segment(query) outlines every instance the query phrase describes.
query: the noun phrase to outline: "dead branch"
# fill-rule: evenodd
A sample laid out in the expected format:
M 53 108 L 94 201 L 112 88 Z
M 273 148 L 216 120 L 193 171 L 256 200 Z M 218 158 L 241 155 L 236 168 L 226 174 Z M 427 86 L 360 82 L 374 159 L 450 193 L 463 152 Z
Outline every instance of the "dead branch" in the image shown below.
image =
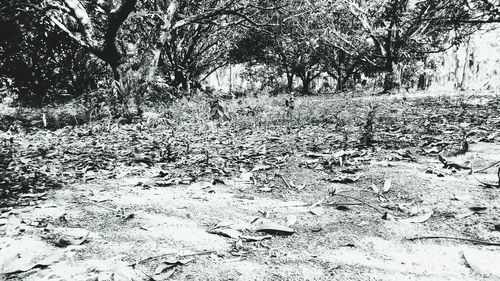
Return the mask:
M 491 246 L 500 246 L 500 242 L 493 242 L 482 240 L 466 238 L 458 237 L 438 236 L 421 236 L 423 237 L 407 238 L 406 239 L 406 240 L 411 241 L 429 239 L 441 239 L 458 240 L 470 242 L 478 244 L 481 244 Z

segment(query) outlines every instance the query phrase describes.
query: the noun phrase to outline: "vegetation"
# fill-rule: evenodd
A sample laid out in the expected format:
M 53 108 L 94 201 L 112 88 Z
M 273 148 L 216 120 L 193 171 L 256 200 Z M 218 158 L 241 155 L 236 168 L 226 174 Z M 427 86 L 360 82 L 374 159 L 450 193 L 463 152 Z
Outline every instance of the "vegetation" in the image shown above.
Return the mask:
M 500 230 L 498 211 L 500 180 L 500 108 L 498 70 L 498 38 L 489 38 L 500 21 L 500 0 L 326 0 L 310 1 L 288 0 L 4 0 L 0 8 L 0 280 L 234 280 L 497 280 L 498 275 Z M 435 87 L 447 84 L 454 88 Z
M 422 89 L 427 84 L 422 70 L 415 72 L 410 70 L 416 65 L 433 68 L 429 54 L 442 52 L 465 41 L 486 24 L 498 22 L 499 18 L 496 0 L 453 1 L 452 2 L 383 0 L 377 1 L 354 1 L 350 0 L 305 2 L 292 0 L 268 1 L 234 1 L 230 0 L 192 1 L 177 0 L 165 1 L 145 1 L 127 0 L 115 2 L 106 1 L 48 0 L 40 2 L 7 0 L 0 12 L 2 31 L 0 46 L 1 79 L 20 104 L 33 106 L 67 101 L 102 88 L 108 89 L 100 93 L 116 97 L 107 101 L 115 108 L 114 114 L 127 116 L 140 115 L 142 100 L 158 84 L 173 88 L 180 88 L 186 93 L 200 89 L 204 79 L 218 69 L 232 63 L 244 63 L 248 66 L 264 65 L 275 70 L 277 80 L 285 78 L 287 92 L 294 91 L 294 77 L 300 78 L 302 94 L 310 94 L 311 83 L 323 73 L 333 77 L 338 91 L 348 90 L 361 80 L 360 75 L 383 78 L 383 91 L 390 92 L 399 88 L 404 81 L 419 81 Z

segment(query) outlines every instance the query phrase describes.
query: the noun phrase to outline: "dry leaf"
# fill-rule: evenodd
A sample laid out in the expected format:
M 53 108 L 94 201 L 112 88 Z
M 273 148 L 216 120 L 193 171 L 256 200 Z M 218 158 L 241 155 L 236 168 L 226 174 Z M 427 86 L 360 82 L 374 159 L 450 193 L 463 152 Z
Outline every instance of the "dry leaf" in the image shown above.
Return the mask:
M 287 219 L 286 224 L 286 226 L 290 227 L 290 226 L 294 225 L 297 221 L 297 216 L 295 215 L 289 215 L 285 218 Z
M 384 185 L 382 189 L 383 193 L 384 193 L 388 192 L 391 188 L 392 187 L 392 183 L 391 179 L 385 179 Z
M 241 233 L 237 230 L 229 228 L 216 228 L 218 229 L 214 229 L 207 231 L 208 233 L 220 235 L 231 238 L 236 239 L 238 239 L 241 235 Z
M 253 173 L 251 172 L 244 172 L 242 173 L 241 173 L 240 177 L 240 181 L 247 182 L 252 182 L 253 177 Z
M 322 207 L 316 207 L 311 209 L 308 211 L 315 215 L 320 216 L 326 213 L 325 209 Z
M 500 280 L 500 251 L 483 251 L 468 249 L 463 251 L 463 255 L 466 260 L 467 264 L 477 273 L 486 278 L 491 278 L 488 280 Z
M 212 187 L 212 183 L 206 182 L 197 182 L 192 184 L 188 187 L 191 189 L 200 190 L 205 189 L 211 187 Z
M 419 215 L 405 219 L 401 220 L 401 221 L 405 222 L 416 223 L 421 223 L 426 221 L 430 219 L 430 218 L 433 214 L 434 213 L 433 210 L 428 210 Z
M 373 183 L 371 187 L 373 191 L 374 192 L 378 194 L 380 193 L 380 189 L 374 184 Z
M 272 234 L 283 235 L 290 235 L 296 232 L 292 229 L 288 227 L 272 222 L 266 222 L 268 223 L 263 223 L 260 225 L 256 227 L 255 231 L 260 232 L 264 232 Z
M 270 239 L 273 237 L 270 235 L 266 235 L 262 236 L 241 236 L 240 238 L 246 242 L 253 242 L 260 241 L 268 239 Z
M 330 181 L 334 183 L 345 183 L 343 184 L 349 183 L 353 183 L 359 180 L 361 178 L 358 176 L 353 177 L 343 176 L 338 176 L 336 177 L 331 179 Z
M 253 172 L 267 170 L 271 168 L 271 166 L 269 165 L 257 165 L 250 171 Z
M 87 241 L 89 236 L 90 232 L 87 232 L 87 234 L 83 236 L 76 236 L 78 237 L 67 235 L 62 235 L 55 243 L 56 246 L 61 247 L 65 247 L 73 245 L 80 245 Z

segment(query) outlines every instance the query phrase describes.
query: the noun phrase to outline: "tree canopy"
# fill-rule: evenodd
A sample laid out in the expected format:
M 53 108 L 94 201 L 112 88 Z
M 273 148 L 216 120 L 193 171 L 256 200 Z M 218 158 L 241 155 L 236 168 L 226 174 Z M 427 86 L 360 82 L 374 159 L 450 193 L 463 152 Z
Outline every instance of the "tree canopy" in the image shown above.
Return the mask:
M 500 22 L 499 0 L 471 0 L 449 1 L 419 0 L 329 0 L 309 1 L 287 0 L 222 0 L 194 1 L 188 0 L 148 1 L 126 0 L 116 1 L 94 0 L 46 0 L 42 1 L 22 0 L 7 0 L 0 10 L 1 32 L 0 53 L 1 77 L 12 82 L 21 102 L 39 104 L 74 96 L 94 90 L 104 81 L 123 105 L 147 91 L 147 85 L 161 79 L 173 87 L 179 87 L 186 91 L 197 88 L 208 75 L 220 68 L 231 63 L 243 63 L 247 65 L 266 65 L 275 71 L 277 77 L 285 77 L 288 91 L 292 91 L 294 78 L 301 79 L 303 94 L 309 94 L 312 81 L 322 73 L 326 73 L 337 81 L 337 90 L 345 90 L 358 80 L 361 74 L 384 77 L 383 90 L 389 92 L 401 86 L 404 69 L 425 61 L 430 54 L 442 52 L 465 41 L 486 24 Z

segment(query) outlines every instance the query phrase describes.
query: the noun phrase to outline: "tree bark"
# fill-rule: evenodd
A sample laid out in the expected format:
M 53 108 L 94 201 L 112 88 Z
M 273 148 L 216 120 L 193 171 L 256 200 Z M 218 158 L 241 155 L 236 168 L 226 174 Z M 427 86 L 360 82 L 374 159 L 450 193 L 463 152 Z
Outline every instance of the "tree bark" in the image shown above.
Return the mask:
M 145 81 L 151 81 L 155 75 L 159 63 L 161 51 L 167 40 L 171 37 L 171 33 L 173 24 L 174 17 L 177 11 L 179 4 L 179 0 L 171 0 L 168 7 L 167 11 L 163 18 L 163 23 L 160 28 L 160 32 L 157 41 L 154 45 L 149 51 L 146 55 L 148 57 L 145 64 L 143 65 L 142 70 L 143 75 Z
M 293 82 L 294 74 L 289 72 L 286 73 L 287 79 L 287 89 L 288 93 L 291 93 L 293 90 Z
M 343 79 L 339 76 L 337 76 L 336 82 L 337 80 L 336 91 L 341 92 L 343 92 L 345 88 L 345 86 L 343 82 Z
M 419 75 L 419 77 L 417 87 L 418 90 L 426 90 L 428 86 L 428 81 L 427 74 L 423 73 Z
M 384 93 L 391 93 L 399 90 L 401 86 L 401 78 L 400 67 L 398 63 L 397 63 L 392 59 L 388 58 L 385 67 L 384 89 L 383 90 Z
M 309 95 L 310 93 L 310 85 L 312 81 L 312 79 L 307 75 L 301 77 L 303 89 L 302 87 L 302 94 L 305 95 Z

